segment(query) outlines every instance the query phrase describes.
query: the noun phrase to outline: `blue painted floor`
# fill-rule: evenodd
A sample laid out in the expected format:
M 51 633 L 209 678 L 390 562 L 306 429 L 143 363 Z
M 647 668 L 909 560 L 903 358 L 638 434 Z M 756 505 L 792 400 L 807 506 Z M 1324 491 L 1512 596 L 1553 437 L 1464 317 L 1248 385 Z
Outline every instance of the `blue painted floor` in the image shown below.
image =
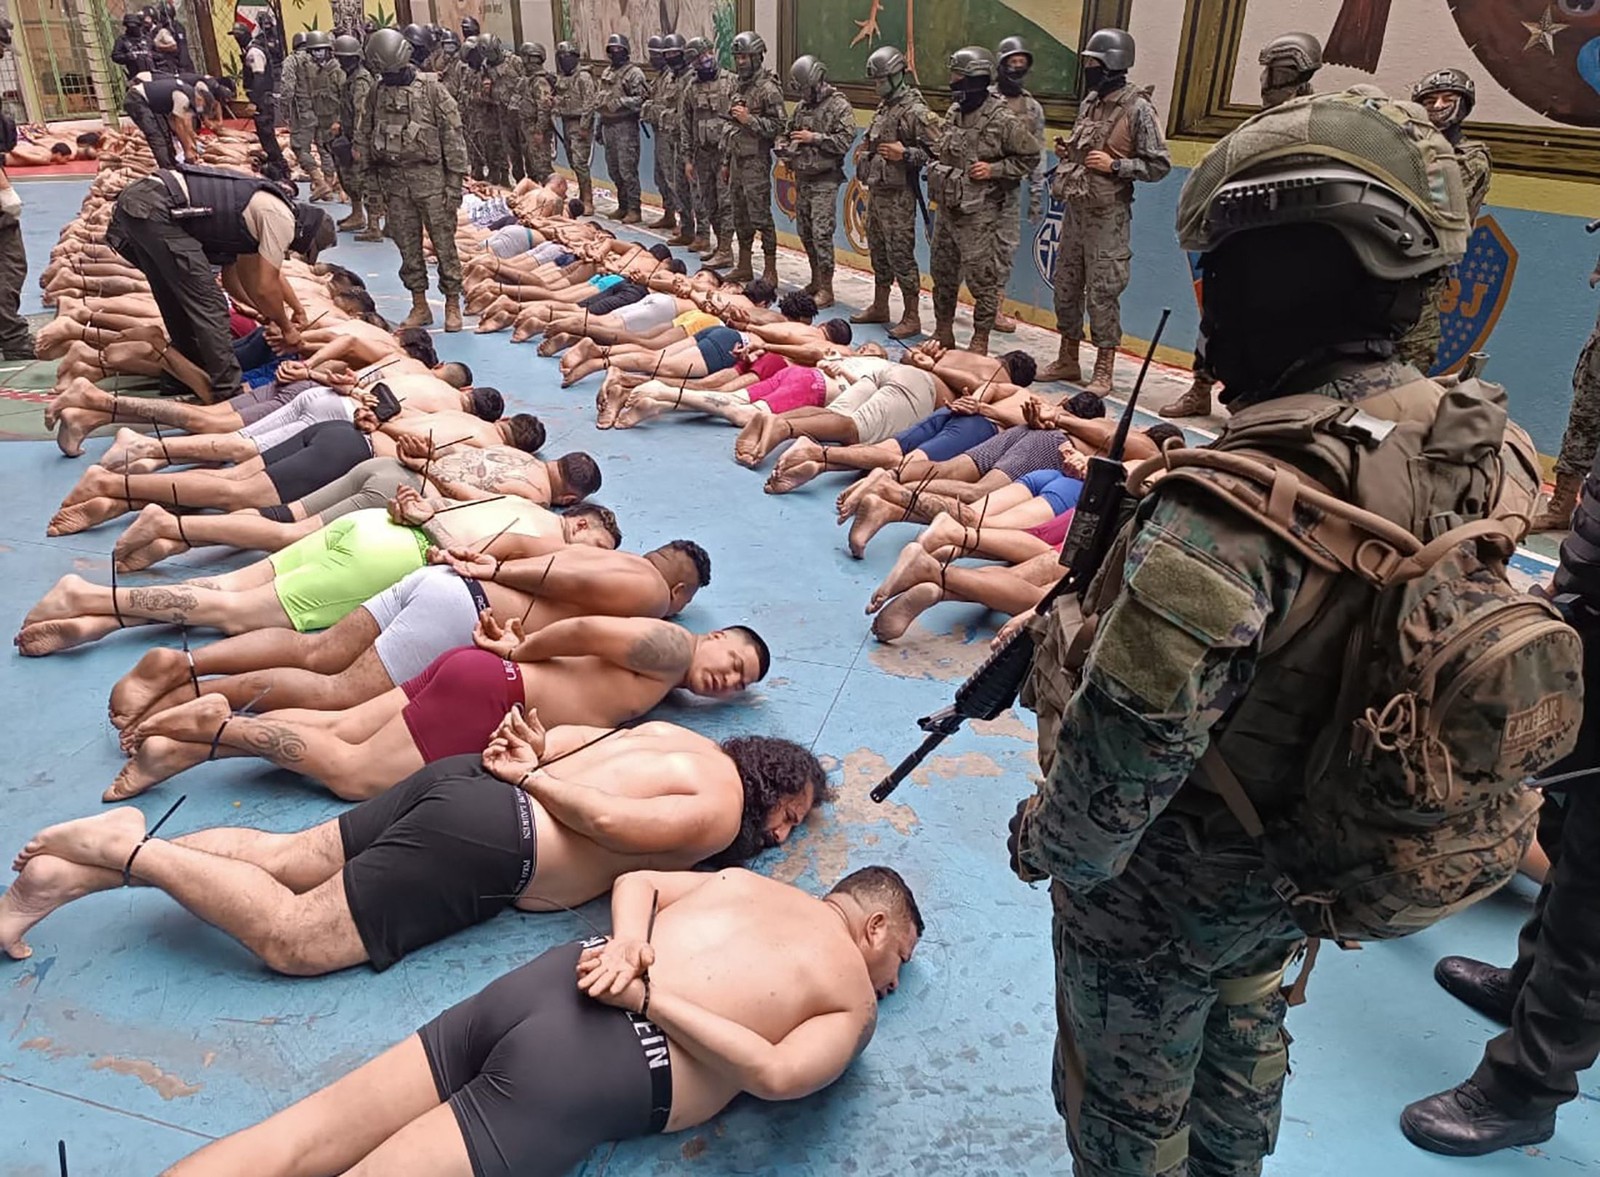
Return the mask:
M 608 434 L 593 429 L 593 382 L 562 392 L 554 364 L 500 336 L 439 336 L 440 350 L 548 422 L 551 454 L 582 448 L 599 458 L 607 480 L 601 500 L 616 510 L 634 551 L 683 535 L 701 541 L 714 558 L 713 582 L 683 619 L 696 628 L 751 622 L 772 641 L 775 669 L 746 706 L 669 708 L 668 716 L 715 735 L 758 729 L 804 741 L 835 764 L 841 799 L 763 868 L 809 887 L 823 887 L 854 866 L 886 861 L 906 873 L 930 922 L 927 938 L 884 1011 L 873 1047 L 835 1088 L 801 1104 L 766 1107 L 746 1100 L 698 1132 L 598 1150 L 585 1173 L 1046 1174 L 1070 1167 L 1048 1090 L 1052 1016 L 1047 896 L 1018 884 L 1005 869 L 1004 825 L 1035 771 L 1030 722 L 1007 720 L 953 739 L 887 807 L 866 799 L 876 776 L 915 744 L 914 718 L 944 703 L 954 683 L 981 658 L 992 623 L 970 606 L 940 606 L 902 646 L 875 647 L 861 609 L 908 529 L 892 528 L 856 563 L 832 523 L 833 479 L 780 499 L 762 495 L 759 477 L 731 462 L 731 428 L 674 421 Z M 32 961 L 0 961 L 0 1175 L 55 1174 L 56 1140 L 66 1138 L 76 1177 L 145 1175 L 325 1084 L 528 957 L 586 931 L 575 916 L 507 916 L 418 953 L 382 976 L 361 969 L 314 981 L 279 978 L 155 891 L 95 895 L 36 928 Z M 1556 1137 L 1545 1146 L 1474 1161 L 1448 1161 L 1413 1150 L 1395 1127 L 1400 1106 L 1467 1076 L 1492 1028 L 1432 984 L 1432 962 L 1449 951 L 1508 961 L 1532 891 L 1522 885 L 1411 941 L 1323 956 L 1308 1004 L 1290 1017 L 1295 1043 L 1281 1139 L 1268 1173 L 1312 1177 L 1376 1174 L 1571 1175 L 1600 1167 L 1600 1077 L 1587 1076 L 1586 1097 L 1562 1112 Z M 98 796 L 121 762 L 104 710 L 109 686 L 154 639 L 149 629 L 41 661 L 0 658 L 0 707 L 9 755 L 0 779 L 0 852 L 9 853 L 41 825 L 99 810 Z M 13 624 L 62 573 L 105 579 L 115 528 L 47 542 L 43 525 L 82 467 L 44 442 L 0 446 L 0 597 Z M 340 805 L 313 788 L 240 760 L 205 766 L 137 801 L 153 821 L 181 790 L 190 796 L 169 832 L 227 823 L 295 830 L 331 816 Z M 27 185 L 29 248 L 36 272 L 85 184 Z M 385 313 L 404 313 L 391 246 L 341 244 L 333 257 L 368 275 Z

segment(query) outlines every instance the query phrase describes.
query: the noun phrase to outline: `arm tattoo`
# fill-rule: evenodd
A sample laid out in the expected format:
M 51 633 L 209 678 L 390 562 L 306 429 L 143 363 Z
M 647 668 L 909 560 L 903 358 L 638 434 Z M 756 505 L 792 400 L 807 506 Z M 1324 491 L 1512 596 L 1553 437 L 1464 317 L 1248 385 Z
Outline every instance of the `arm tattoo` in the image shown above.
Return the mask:
M 123 590 L 132 609 L 153 614 L 155 619 L 179 623 L 186 622 L 198 603 L 197 595 L 189 588 L 142 587 Z
M 283 767 L 300 764 L 306 750 L 306 740 L 298 730 L 287 725 L 258 719 L 244 724 L 238 724 L 234 745 Z
M 656 674 L 667 672 L 679 673 L 687 666 L 692 655 L 692 644 L 688 634 L 674 625 L 651 626 L 649 633 L 632 643 L 626 656 L 627 668 L 643 673 Z

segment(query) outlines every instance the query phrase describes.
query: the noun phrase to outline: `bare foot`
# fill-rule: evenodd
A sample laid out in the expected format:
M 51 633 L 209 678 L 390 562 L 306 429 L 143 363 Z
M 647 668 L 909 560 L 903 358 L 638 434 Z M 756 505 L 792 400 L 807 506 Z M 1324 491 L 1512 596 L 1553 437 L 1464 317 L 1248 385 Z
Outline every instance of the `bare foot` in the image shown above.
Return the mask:
M 33 657 L 45 656 L 95 641 L 122 627 L 114 616 L 92 615 L 47 621 L 25 625 L 14 638 L 14 644 L 22 656 Z
M 762 413 L 750 421 L 741 431 L 735 443 L 735 458 L 740 464 L 753 469 L 758 468 L 779 445 L 795 436 L 788 423 L 780 416 L 769 413 Z
M 47 536 L 53 537 L 80 533 L 127 513 L 129 506 L 125 499 L 106 497 L 96 497 L 64 507 L 54 515 L 47 526 Z
M 98 466 L 113 472 L 120 472 L 128 462 L 156 456 L 161 452 L 158 443 L 131 429 L 125 427 L 119 429 L 112 445 L 99 457 Z
M 868 472 L 865 478 L 858 480 L 839 495 L 836 501 L 837 522 L 841 524 L 853 515 L 861 498 L 871 492 L 881 483 L 890 478 L 890 471 L 885 468 L 877 468 Z
M 566 388 L 607 367 L 607 359 L 596 357 L 585 361 L 567 372 L 563 379 L 561 387 Z
M 86 380 L 72 380 L 55 397 L 45 408 L 45 427 L 52 430 L 57 425 L 60 412 L 68 408 L 89 408 L 88 391 L 94 390 L 94 386 Z
M 74 574 L 67 574 L 59 579 L 27 614 L 24 619 L 24 626 L 44 621 L 76 617 L 84 612 L 89 592 L 95 587 L 83 578 Z
M 893 599 L 877 614 L 872 624 L 872 632 L 879 641 L 892 642 L 903 635 L 914 619 L 943 598 L 943 592 L 937 584 L 918 584 Z
M 147 651 L 131 671 L 118 680 L 110 692 L 109 713 L 111 724 L 121 732 L 137 725 L 150 709 L 152 704 L 173 690 L 189 681 L 190 663 L 181 650 L 162 647 Z
M 78 408 L 61 408 L 56 415 L 56 439 L 58 447 L 65 456 L 78 457 L 82 455 L 83 441 L 98 428 L 111 422 L 112 418 L 109 414 Z
M 82 865 L 120 869 L 131 851 L 145 835 L 146 823 L 141 811 L 133 807 L 121 807 L 111 811 L 50 826 L 36 834 L 23 848 L 14 862 L 13 869 L 19 871 L 31 860 L 40 855 L 49 855 Z
M 233 711 L 225 695 L 203 695 L 175 707 L 149 715 L 131 731 L 131 739 L 138 747 L 153 737 L 165 737 L 173 740 L 206 745 L 208 749 L 220 726 L 228 720 Z
M 539 355 L 547 358 L 555 356 L 564 350 L 570 348 L 578 341 L 578 337 L 566 333 L 551 335 L 547 334 L 538 346 L 537 351 Z
M 862 559 L 866 544 L 887 524 L 905 520 L 904 509 L 875 496 L 863 500 L 858 506 L 848 537 L 848 548 L 853 558 Z
M 118 572 L 131 572 L 148 568 L 169 557 L 189 550 L 191 546 L 179 537 L 177 517 L 158 504 L 148 504 L 114 544 L 113 553 L 114 566 Z
M 601 390 L 597 397 L 597 412 L 596 423 L 598 428 L 607 429 L 615 427 L 616 421 L 628 397 L 629 389 L 622 381 L 608 381 L 602 384 Z
M 20 873 L 0 899 L 0 946 L 11 959 L 22 960 L 29 958 L 33 951 L 22 938 L 30 929 L 58 908 L 86 894 L 120 885 L 120 877 L 96 867 L 82 865 L 42 853 L 22 863 Z
M 890 598 L 899 595 L 915 584 L 940 580 L 943 568 L 915 541 L 903 547 L 889 573 L 870 598 L 865 613 L 872 614 L 878 612 Z
M 765 487 L 766 493 L 773 494 L 787 493 L 807 483 L 828 469 L 825 448 L 810 438 L 800 437 L 785 453 L 776 466 Z
M 517 316 L 514 322 L 514 329 L 511 339 L 512 343 L 520 343 L 539 336 L 545 330 L 545 321 L 537 316 L 525 311 Z
M 153 736 L 143 741 L 136 754 L 123 766 L 101 799 L 108 802 L 125 800 L 137 795 L 187 769 L 205 762 L 209 753 L 209 736 L 206 743 L 186 743 L 159 736 Z
M 511 325 L 515 319 L 514 313 L 509 310 L 497 308 L 485 312 L 479 316 L 478 322 L 475 328 L 475 333 L 482 334 L 499 332 Z
M 571 346 L 569 351 L 561 358 L 560 366 L 564 375 L 584 361 L 597 358 L 599 351 L 598 346 L 593 339 L 586 336 L 577 340 Z
M 614 420 L 613 427 L 620 429 L 631 428 L 665 413 L 670 406 L 649 396 L 640 394 L 635 390 L 629 390 L 624 394 L 623 407 Z
M 969 529 L 947 512 L 940 512 L 925 529 L 920 538 L 921 544 L 925 551 L 931 552 L 951 545 L 964 553 L 968 550 Z

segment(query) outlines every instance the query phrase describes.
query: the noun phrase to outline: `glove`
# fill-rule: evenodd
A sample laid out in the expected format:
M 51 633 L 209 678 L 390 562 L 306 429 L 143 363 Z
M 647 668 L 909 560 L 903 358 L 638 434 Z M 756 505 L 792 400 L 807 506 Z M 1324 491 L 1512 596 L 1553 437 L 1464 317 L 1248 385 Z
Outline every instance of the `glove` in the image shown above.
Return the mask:
M 1036 870 L 1021 860 L 1021 843 L 1024 827 L 1038 806 L 1040 799 L 1037 793 L 1020 801 L 1015 813 L 1008 824 L 1009 834 L 1007 841 L 1010 869 L 1022 881 L 1030 884 L 1046 880 L 1049 876 Z

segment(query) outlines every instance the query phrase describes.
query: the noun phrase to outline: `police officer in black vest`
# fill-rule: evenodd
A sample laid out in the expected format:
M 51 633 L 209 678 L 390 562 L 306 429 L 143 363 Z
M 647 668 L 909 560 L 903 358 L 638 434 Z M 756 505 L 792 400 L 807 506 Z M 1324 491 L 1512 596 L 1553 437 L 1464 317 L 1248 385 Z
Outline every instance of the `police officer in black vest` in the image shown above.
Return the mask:
M 275 324 L 288 348 L 298 347 L 305 312 L 280 270 L 290 249 L 311 261 L 336 240 L 334 223 L 322 210 L 293 200 L 294 187 L 223 170 L 185 165 L 133 182 L 119 196 L 105 237 L 108 244 L 146 275 L 173 348 L 206 371 L 212 385 L 207 404 L 238 393 L 242 374 L 232 347 L 227 306 L 211 268 L 221 266 L 222 285 L 235 300 L 251 309 L 264 323 Z
M 116 40 L 111 53 L 111 60 L 123 68 L 127 77 L 131 79 L 138 74 L 152 70 L 152 47 L 141 15 L 137 12 L 128 12 L 122 18 L 124 31 Z
M 1509 969 L 1462 957 L 1445 957 L 1435 968 L 1436 981 L 1451 994 L 1508 1030 L 1489 1042 L 1474 1074 L 1460 1085 L 1409 1105 L 1401 1116 L 1401 1128 L 1413 1144 L 1429 1151 L 1455 1156 L 1472 1156 L 1544 1142 L 1554 1134 L 1557 1109 L 1579 1095 L 1578 1076 L 1600 1057 L 1600 457 L 1597 453 L 1561 551 L 1559 568 L 1546 595 L 1555 601 L 1584 639 L 1586 707 L 1577 745 L 1568 757 L 1545 772 L 1545 780 L 1573 773 L 1569 789 L 1554 781 L 1539 817 L 1538 840 L 1551 864 L 1531 916 L 1520 933 L 1516 963 Z
M 254 124 L 264 159 L 261 170 L 270 178 L 287 181 L 291 174 L 276 134 L 276 115 L 275 73 L 272 61 L 273 42 L 263 14 L 262 24 L 253 32 L 248 24 L 236 23 L 230 33 L 237 45 L 241 56 L 241 74 L 246 95 L 254 107 Z
M 158 168 L 174 167 L 173 138 L 175 134 L 183 147 L 186 160 L 193 161 L 199 158 L 199 149 L 194 136 L 194 116 L 203 104 L 195 86 L 176 75 L 165 73 L 145 73 L 136 76 L 127 91 L 123 109 L 148 142 Z

